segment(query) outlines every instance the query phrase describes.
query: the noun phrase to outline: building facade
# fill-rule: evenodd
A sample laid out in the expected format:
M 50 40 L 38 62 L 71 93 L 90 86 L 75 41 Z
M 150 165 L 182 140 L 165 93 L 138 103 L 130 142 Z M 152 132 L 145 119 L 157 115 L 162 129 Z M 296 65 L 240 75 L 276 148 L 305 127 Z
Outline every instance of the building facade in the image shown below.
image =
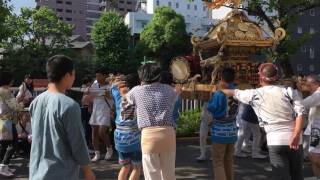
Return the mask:
M 37 6 L 38 7 L 44 6 L 48 7 L 57 13 L 61 20 L 63 20 L 66 22 L 75 26 L 74 33 L 76 35 L 80 35 L 86 39 L 90 39 L 91 30 L 95 21 L 98 20 L 103 12 L 109 10 L 113 10 L 118 11 L 120 15 L 125 16 L 127 12 L 135 11 L 136 5 L 137 0 L 118 0 L 114 3 L 110 3 L 110 1 L 104 0 L 36 0 Z
M 316 8 L 299 14 L 299 19 L 296 27 L 292 32 L 294 37 L 300 37 L 306 34 L 310 34 L 310 39 L 304 44 L 300 48 L 295 55 L 291 57 L 291 64 L 293 69 L 296 74 L 320 74 L 320 44 L 319 46 L 320 38 L 320 20 L 319 22 L 320 14 L 320 8 Z
M 37 6 L 38 7 L 44 6 L 48 7 L 54 11 L 56 12 L 60 19 L 66 22 L 75 26 L 73 34 L 80 35 L 85 38 L 87 33 L 86 28 L 87 23 L 86 18 L 87 14 L 86 13 L 87 0 L 36 0 Z
M 184 17 L 186 25 L 186 29 L 188 33 L 194 34 L 198 36 L 202 36 L 211 28 L 215 21 L 212 18 L 211 10 L 207 9 L 206 5 L 200 0 L 194 0 L 190 1 L 184 0 L 183 1 L 179 0 L 142 0 L 138 2 L 138 7 L 136 12 L 127 13 L 125 17 L 125 22 L 131 30 L 132 35 L 136 34 L 140 34 L 144 28 L 144 27 L 152 18 L 155 11 L 158 7 L 165 6 L 171 7 L 171 8 Z

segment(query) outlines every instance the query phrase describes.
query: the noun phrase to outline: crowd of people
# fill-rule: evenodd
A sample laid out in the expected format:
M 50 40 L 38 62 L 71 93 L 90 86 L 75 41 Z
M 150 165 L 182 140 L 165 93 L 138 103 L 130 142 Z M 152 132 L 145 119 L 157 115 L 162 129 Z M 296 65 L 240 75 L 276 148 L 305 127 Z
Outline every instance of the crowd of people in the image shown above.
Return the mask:
M 74 62 L 67 56 L 57 55 L 48 59 L 46 66 L 47 76 L 49 83 L 47 90 L 36 97 L 31 75 L 26 75 L 17 95 L 14 97 L 10 89 L 14 77 L 8 72 L 0 72 L 0 175 L 12 177 L 15 170 L 9 167 L 12 156 L 21 155 L 30 159 L 29 170 L 29 179 L 34 180 L 79 179 L 79 169 L 83 172 L 84 179 L 91 180 L 96 179 L 90 164 L 104 159 L 109 160 L 114 157 L 115 148 L 121 169 L 118 174 L 118 180 L 139 180 L 142 173 L 146 180 L 175 180 L 176 140 L 176 131 L 183 88 L 173 83 L 172 75 L 166 71 L 162 71 L 157 63 L 148 63 L 141 66 L 136 74 L 110 76 L 100 68 L 95 72 L 95 80 L 86 77 L 83 82 L 81 105 L 65 94 L 71 88 L 75 79 L 75 71 Z M 260 86 L 255 88 L 241 86 L 232 68 L 224 68 L 220 73 L 221 80 L 212 90 L 210 99 L 203 104 L 200 128 L 200 156 L 196 159 L 201 162 L 208 159 L 207 152 L 207 140 L 209 131 L 211 135 L 213 172 L 215 180 L 234 180 L 234 157 L 250 157 L 264 160 L 269 156 L 275 180 L 303 180 L 303 162 L 305 157 L 311 161 L 315 178 L 320 179 L 320 76 L 314 75 L 281 82 L 278 76 L 279 72 L 276 66 L 267 62 L 259 67 Z

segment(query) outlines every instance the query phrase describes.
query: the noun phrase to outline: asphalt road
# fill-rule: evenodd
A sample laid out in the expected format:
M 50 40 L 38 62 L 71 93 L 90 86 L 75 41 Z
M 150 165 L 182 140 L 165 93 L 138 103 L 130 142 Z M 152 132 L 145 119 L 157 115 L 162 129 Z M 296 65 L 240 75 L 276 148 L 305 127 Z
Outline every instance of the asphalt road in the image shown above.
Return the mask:
M 201 163 L 196 162 L 195 158 L 199 155 L 199 147 L 197 141 L 193 139 L 186 139 L 182 140 L 178 140 L 177 151 L 176 171 L 177 179 L 184 180 L 206 180 L 213 179 L 213 177 L 211 161 L 208 161 Z M 235 180 L 269 180 L 272 175 L 271 168 L 269 164 L 268 159 L 263 160 L 259 160 L 248 158 L 236 158 L 235 167 Z M 98 180 L 99 179 L 112 180 L 117 179 L 117 175 L 119 167 L 115 158 L 113 161 L 106 161 L 102 160 L 94 164 L 94 170 Z M 17 158 L 19 159 L 14 159 L 12 163 L 17 170 L 15 179 L 24 180 L 28 179 L 28 163 L 25 159 Z M 312 176 L 312 172 L 310 167 L 310 163 L 305 163 L 305 180 L 313 180 Z M 0 177 L 0 180 L 5 179 L 2 177 Z

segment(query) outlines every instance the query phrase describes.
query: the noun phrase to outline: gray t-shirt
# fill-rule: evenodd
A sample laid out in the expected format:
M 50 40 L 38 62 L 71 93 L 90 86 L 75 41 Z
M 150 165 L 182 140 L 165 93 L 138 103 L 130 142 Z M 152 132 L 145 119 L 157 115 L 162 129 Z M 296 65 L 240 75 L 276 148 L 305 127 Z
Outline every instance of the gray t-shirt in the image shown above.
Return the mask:
M 83 127 L 82 128 L 80 107 L 75 101 L 61 93 L 51 93 L 47 91 L 37 97 L 30 106 L 31 121 L 33 134 L 32 139 L 32 144 L 30 160 L 30 174 L 29 178 L 32 180 L 75 180 L 79 179 L 79 166 L 88 165 L 90 161 L 89 159 L 89 155 L 84 136 Z

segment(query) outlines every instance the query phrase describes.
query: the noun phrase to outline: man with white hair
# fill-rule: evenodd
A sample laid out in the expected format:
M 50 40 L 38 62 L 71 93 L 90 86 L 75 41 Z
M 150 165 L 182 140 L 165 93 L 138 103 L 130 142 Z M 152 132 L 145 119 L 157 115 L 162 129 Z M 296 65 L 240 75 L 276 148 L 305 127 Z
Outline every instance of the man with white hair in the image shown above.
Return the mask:
M 309 150 L 309 158 L 312 164 L 313 171 L 315 176 L 319 179 L 320 179 L 320 76 L 314 75 L 309 75 L 306 80 L 305 84 L 308 88 L 312 94 L 308 97 L 303 100 L 302 103 L 305 107 L 306 108 L 310 109 L 309 112 L 309 123 L 307 128 L 304 134 L 310 137 Z

